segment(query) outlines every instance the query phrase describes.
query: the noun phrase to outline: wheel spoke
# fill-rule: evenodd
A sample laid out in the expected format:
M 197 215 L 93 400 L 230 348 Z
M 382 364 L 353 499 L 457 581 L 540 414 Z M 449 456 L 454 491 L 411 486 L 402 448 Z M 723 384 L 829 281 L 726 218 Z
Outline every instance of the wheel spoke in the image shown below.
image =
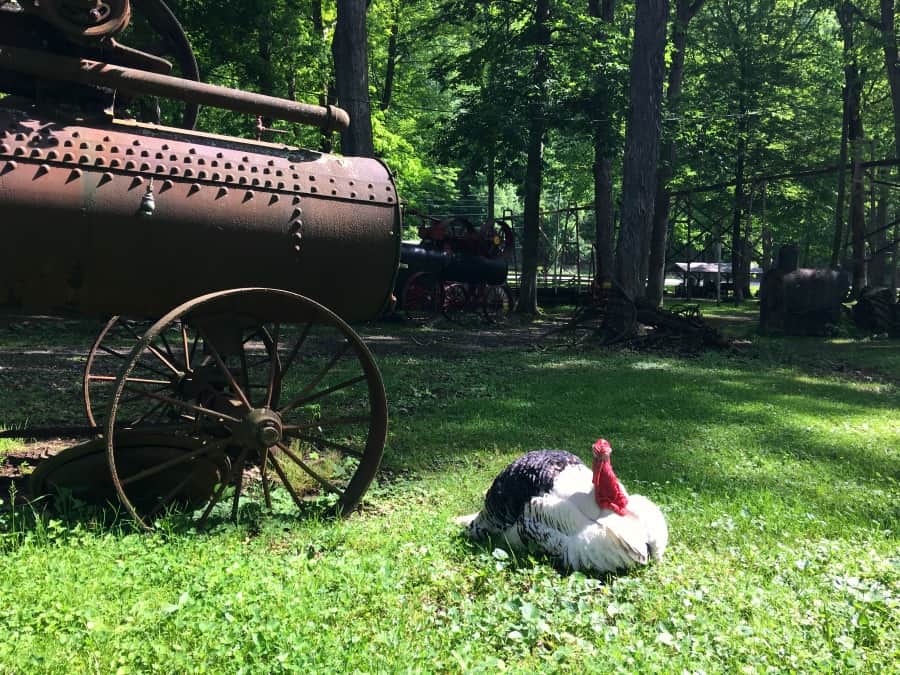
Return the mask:
M 128 355 L 119 352 L 105 345 L 101 344 L 98 349 L 120 360 L 124 361 L 128 360 Z M 143 368 L 164 377 L 170 376 L 167 372 L 154 368 L 147 364 L 139 361 L 135 366 Z
M 192 353 L 188 347 L 189 340 L 185 323 L 182 321 L 180 325 L 184 359 L 185 372 L 191 372 L 191 364 L 190 360 Z
M 188 484 L 193 477 L 191 473 L 187 472 L 183 478 L 165 495 L 161 498 L 159 502 L 147 516 L 146 519 L 152 522 L 157 514 L 176 497 L 181 490 Z
M 286 425 L 282 427 L 284 432 L 298 431 L 313 428 L 356 424 L 370 421 L 370 416 L 349 416 L 347 417 L 323 418 L 311 421 L 307 423 L 295 425 Z
M 282 452 L 325 489 L 340 496 L 344 493 L 341 490 L 324 478 L 320 476 L 315 472 L 298 456 L 286 445 L 282 443 L 276 444 Z
M 131 388 L 126 385 L 125 388 L 134 391 L 140 395 L 150 398 L 168 403 L 176 407 L 220 420 L 230 422 L 235 424 L 239 424 L 240 420 L 232 416 L 197 405 L 152 392 Z
M 244 463 L 242 463 L 235 468 L 236 476 L 234 492 L 232 504 L 231 519 L 233 522 L 237 522 L 239 503 L 241 493 L 243 486 Z
M 292 349 L 282 368 L 278 380 L 283 381 L 286 374 L 292 365 L 298 353 L 308 336 L 312 328 L 312 324 L 307 322 L 297 342 Z
M 288 479 L 286 474 L 275 455 L 271 455 L 271 462 L 284 487 L 287 489 L 293 500 L 298 510 L 303 510 L 303 503 Z
M 125 381 L 143 384 L 171 386 L 172 382 L 171 380 L 159 380 L 144 378 L 127 377 Z M 115 376 L 88 374 L 88 379 L 103 382 L 114 382 L 119 379 Z
M 145 348 L 152 354 L 167 368 L 174 373 L 179 376 L 183 375 L 183 373 L 153 345 L 148 343 Z M 165 342 L 165 338 L 160 335 L 159 337 Z M 138 337 L 139 340 L 143 338 Z
M 163 331 L 158 335 L 161 341 L 169 360 L 173 363 L 177 361 L 177 359 L 174 354 Z
M 301 399 L 296 399 L 291 402 L 291 407 L 295 408 L 304 405 L 308 404 L 342 389 L 344 389 L 360 382 L 366 380 L 366 375 L 364 374 L 344 381 L 331 387 Z
M 265 405 L 267 409 L 271 408 L 278 377 L 277 357 L 278 351 L 278 344 L 280 336 L 280 323 L 275 323 L 272 336 L 272 356 L 270 360 L 270 366 L 269 379 Z
M 260 472 L 265 505 L 267 509 L 271 510 L 272 506 L 270 489 L 267 469 L 268 465 L 270 452 L 269 448 L 266 448 L 263 453 L 263 458 L 261 463 Z
M 190 350 L 190 355 L 188 359 L 188 364 L 193 364 L 197 348 L 200 340 L 200 336 L 199 331 L 194 337 Z
M 204 510 L 196 525 L 198 529 L 202 528 L 215 506 L 221 498 L 228 485 L 231 484 L 234 474 L 234 468 L 231 469 L 216 490 L 208 505 Z M 244 446 L 236 461 L 236 465 L 243 466 L 248 452 L 248 448 Z
M 241 345 L 239 357 L 242 383 L 241 382 L 242 389 L 246 392 L 248 407 L 252 407 L 249 400 L 250 390 L 250 379 L 247 362 L 245 348 L 246 342 Z
M 122 486 L 150 477 L 185 462 L 191 461 L 196 458 L 211 451 L 216 450 L 228 444 L 232 440 L 229 438 L 212 442 L 195 451 L 173 458 L 153 467 L 144 470 L 134 475 L 120 481 Z
M 209 340 L 204 331 L 200 330 L 200 332 L 203 336 L 204 342 L 220 369 L 223 373 L 236 394 L 239 398 L 244 406 L 248 409 L 252 408 L 251 404 L 242 388 L 238 384 L 230 370 L 227 366 L 213 343 Z
M 328 373 L 347 352 L 352 346 L 348 339 L 343 346 L 328 363 L 305 388 L 301 391 L 299 395 L 286 406 L 279 411 L 282 414 L 291 410 L 298 406 L 311 391 L 325 378 Z
M 134 427 L 140 424 L 152 415 L 160 411 L 166 404 L 163 402 L 156 402 L 148 411 L 144 413 L 139 417 L 129 423 L 128 427 Z
M 284 428 L 283 432 L 285 436 L 308 442 L 317 445 L 329 447 L 338 450 L 343 453 L 360 459 L 364 458 L 364 454 L 346 445 L 335 442 L 320 436 L 301 433 L 294 428 Z

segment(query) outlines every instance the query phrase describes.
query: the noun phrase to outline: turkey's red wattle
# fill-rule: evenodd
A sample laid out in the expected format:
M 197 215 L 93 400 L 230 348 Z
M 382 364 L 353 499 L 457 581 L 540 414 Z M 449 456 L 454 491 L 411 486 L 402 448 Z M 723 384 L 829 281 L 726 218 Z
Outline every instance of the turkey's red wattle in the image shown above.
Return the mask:
M 626 506 L 628 502 L 627 496 L 622 491 L 608 458 L 595 459 L 593 463 L 593 477 L 592 482 L 595 488 L 595 502 L 602 508 L 611 510 L 620 515 L 624 515 Z

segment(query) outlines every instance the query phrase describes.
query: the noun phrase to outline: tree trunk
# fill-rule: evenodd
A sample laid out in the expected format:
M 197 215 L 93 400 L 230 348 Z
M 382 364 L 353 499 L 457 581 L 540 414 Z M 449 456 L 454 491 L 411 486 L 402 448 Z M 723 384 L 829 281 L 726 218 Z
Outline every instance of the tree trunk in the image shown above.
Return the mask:
M 368 88 L 368 66 L 366 12 L 366 0 L 337 0 L 337 21 L 332 46 L 335 68 L 336 89 L 339 104 L 350 114 L 350 127 L 342 133 L 341 151 L 346 155 L 374 157 L 374 149 Z
M 524 227 L 522 249 L 522 264 L 520 282 L 520 291 L 516 311 L 525 314 L 534 314 L 538 313 L 537 296 L 537 279 L 538 245 L 540 225 L 540 210 L 542 183 L 542 161 L 543 139 L 546 127 L 545 114 L 546 85 L 549 74 L 549 58 L 548 49 L 551 37 L 549 22 L 550 16 L 550 0 L 538 0 L 533 24 L 536 55 L 532 76 L 532 93 L 529 103 L 527 158 L 523 215 Z
M 605 279 L 611 279 L 613 275 L 614 255 L 614 208 L 612 194 L 612 165 L 602 137 L 608 132 L 598 128 L 595 132 L 594 197 L 595 219 L 596 281 L 601 282 Z
M 861 102 L 862 84 L 854 48 L 854 13 L 852 5 L 845 3 L 838 9 L 838 16 L 841 27 L 844 44 L 848 49 L 849 58 L 844 65 L 845 83 L 848 99 L 848 143 L 852 153 L 853 167 L 851 183 L 849 223 L 849 233 L 852 251 L 852 288 L 855 295 L 859 294 L 866 284 L 865 253 L 865 206 L 864 171 L 861 165 L 863 149 L 863 129 L 861 117 Z
M 773 235 L 771 226 L 767 223 L 766 215 L 767 183 L 764 181 L 761 187 L 761 197 L 760 216 L 762 221 L 761 234 L 761 242 L 762 258 L 761 265 L 764 272 L 767 272 L 772 267 L 773 255 Z
M 848 89 L 845 83 L 843 90 L 843 101 L 842 124 L 839 159 L 837 195 L 835 211 L 834 236 L 830 264 L 831 268 L 837 268 L 841 259 L 841 246 L 843 239 L 845 198 L 846 186 L 846 167 L 848 155 L 848 134 L 849 122 Z M 845 64 L 849 59 L 849 45 L 844 41 L 844 56 Z
M 744 301 L 743 285 L 741 277 L 741 272 L 743 268 L 744 246 L 741 227 L 745 197 L 744 192 L 744 183 L 745 163 L 749 122 L 747 115 L 747 106 L 742 93 L 737 124 L 737 139 L 734 204 L 732 218 L 731 238 L 732 286 L 734 304 L 740 304 Z
M 898 57 L 898 46 L 895 25 L 895 13 L 894 0 L 880 0 L 880 9 L 884 56 L 891 96 L 893 111 L 895 146 L 895 157 L 900 159 L 900 57 Z
M 260 20 L 257 44 L 258 67 L 257 76 L 257 82 L 260 93 L 270 96 L 275 95 L 274 74 L 272 60 L 272 43 L 273 37 L 272 14 L 272 7 L 270 3 L 261 15 Z M 265 117 L 260 120 L 263 128 L 271 128 L 273 121 L 272 117 Z M 261 140 L 269 140 L 261 134 Z
M 659 152 L 661 101 L 664 72 L 664 57 L 669 0 L 639 0 L 636 7 L 633 47 L 630 68 L 630 97 L 623 168 L 622 209 L 615 263 L 616 277 L 622 292 L 632 301 L 642 296 L 643 286 L 641 277 L 643 241 L 649 236 L 653 213 Z
M 318 39 L 324 42 L 326 37 L 324 23 L 322 16 L 322 0 L 311 0 L 310 16 L 313 26 L 313 30 Z M 318 95 L 318 102 L 320 106 L 325 106 L 333 102 L 334 98 L 334 84 L 329 75 L 324 75 Z M 328 153 L 332 152 L 333 148 L 332 132 L 321 129 L 320 145 L 319 149 L 323 152 Z
M 887 266 L 889 257 L 887 208 L 888 194 L 888 186 L 882 184 L 878 192 L 877 201 L 871 215 L 870 222 L 874 224 L 869 228 L 872 232 L 869 236 L 869 249 L 871 253 L 871 258 L 868 264 L 867 274 L 870 285 L 882 287 L 888 284 Z
M 671 198 L 669 184 L 673 174 L 676 157 L 676 147 L 673 132 L 665 137 L 660 155 L 652 228 L 648 268 L 647 299 L 652 306 L 661 306 L 663 298 L 665 277 L 667 236 L 669 227 L 669 213 Z M 704 0 L 696 0 L 692 3 L 687 0 L 676 0 L 676 18 L 673 26 L 672 41 L 672 54 L 666 96 L 668 115 L 673 116 L 678 114 L 684 71 L 688 24 L 702 6 Z
M 395 3 L 390 35 L 388 45 L 384 87 L 383 87 L 380 105 L 381 111 L 386 111 L 390 107 L 398 53 L 399 17 L 399 3 Z
M 495 217 L 496 185 L 495 154 L 493 146 L 491 146 L 487 167 L 487 224 L 493 224 Z
M 891 251 L 891 268 L 889 277 L 890 279 L 889 283 L 892 293 L 892 297 L 897 298 L 898 281 L 900 283 L 900 224 L 894 226 L 893 231 L 893 245 Z
M 850 134 L 850 140 L 853 157 L 853 167 L 850 202 L 850 231 L 852 255 L 852 289 L 856 295 L 866 286 L 865 233 L 865 209 L 864 170 L 862 166 L 863 156 L 863 131 L 858 109 L 853 112 L 851 103 Z M 859 89 L 856 95 L 856 106 L 859 104 Z
M 614 269 L 614 209 L 612 191 L 612 163 L 611 159 L 614 149 L 615 124 L 614 122 L 615 112 L 612 105 L 613 93 L 608 79 L 597 73 L 594 85 L 594 107 L 597 120 L 594 127 L 594 162 L 593 167 L 594 185 L 595 245 L 596 260 L 595 279 L 598 285 L 613 277 Z M 605 39 L 606 26 L 614 21 L 615 0 L 589 0 L 589 11 L 591 16 L 602 19 L 604 23 L 598 26 L 597 41 Z

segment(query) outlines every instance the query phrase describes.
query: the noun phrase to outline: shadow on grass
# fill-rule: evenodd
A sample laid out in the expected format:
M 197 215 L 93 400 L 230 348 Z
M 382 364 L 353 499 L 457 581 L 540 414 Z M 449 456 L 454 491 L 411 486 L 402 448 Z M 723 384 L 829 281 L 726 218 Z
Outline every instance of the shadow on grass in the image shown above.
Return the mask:
M 300 521 L 327 522 L 341 519 L 334 504 L 313 500 L 303 503 L 301 509 L 294 504 L 275 504 L 270 512 L 260 500 L 242 496 L 236 521 L 231 518 L 231 499 L 223 499 L 214 509 L 202 527 L 196 526 L 200 511 L 171 510 L 156 520 L 152 529 L 147 530 L 133 520 L 118 502 L 88 503 L 66 494 L 52 496 L 48 495 L 0 511 L 0 551 L 19 545 L 26 541 L 45 543 L 64 538 L 64 533 L 76 534 L 84 532 L 120 537 L 134 535 L 173 537 L 188 535 L 216 535 L 226 532 L 239 531 L 249 536 L 255 536 L 264 530 L 281 529 L 288 530 Z
M 631 476 L 641 483 L 678 481 L 680 490 L 691 490 L 726 502 L 774 499 L 784 505 L 807 505 L 812 512 L 839 511 L 856 523 L 899 519 L 896 508 L 884 509 L 884 498 L 868 500 L 865 491 L 900 480 L 897 457 L 890 449 L 900 446 L 900 426 L 896 425 L 897 395 L 890 389 L 809 379 L 787 370 L 763 371 L 753 363 L 731 359 L 678 361 L 638 356 L 607 358 L 604 354 L 530 357 L 494 395 L 470 399 L 450 396 L 417 409 L 403 431 L 395 433 L 385 459 L 389 465 L 410 465 L 424 473 L 468 466 L 495 464 L 496 471 L 522 452 L 539 448 L 565 448 L 587 458 L 589 445 L 598 435 L 611 439 L 618 473 L 627 486 Z

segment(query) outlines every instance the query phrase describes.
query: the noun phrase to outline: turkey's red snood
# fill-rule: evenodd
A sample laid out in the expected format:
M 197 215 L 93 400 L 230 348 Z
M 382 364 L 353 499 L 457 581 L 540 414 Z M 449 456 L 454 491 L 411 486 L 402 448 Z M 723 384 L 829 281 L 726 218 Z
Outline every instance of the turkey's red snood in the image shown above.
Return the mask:
M 592 480 L 595 490 L 595 502 L 602 508 L 611 510 L 620 515 L 624 515 L 628 499 L 622 491 L 611 465 L 610 458 L 612 448 L 606 440 L 601 438 L 593 446 L 593 476 Z

